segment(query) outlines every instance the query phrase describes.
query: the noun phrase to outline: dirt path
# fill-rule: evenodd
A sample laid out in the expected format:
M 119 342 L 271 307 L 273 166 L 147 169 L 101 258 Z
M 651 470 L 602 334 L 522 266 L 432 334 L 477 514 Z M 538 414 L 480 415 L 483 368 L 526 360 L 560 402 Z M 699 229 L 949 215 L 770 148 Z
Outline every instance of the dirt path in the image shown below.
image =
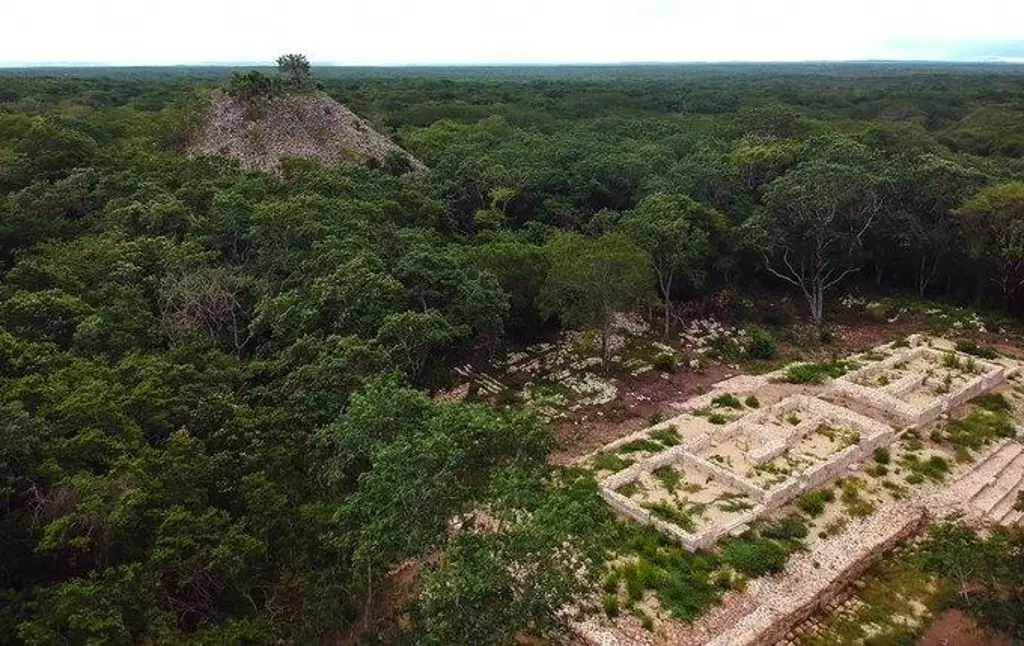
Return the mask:
M 1011 646 L 1011 640 L 1003 635 L 990 635 L 980 628 L 976 622 L 961 611 L 951 608 L 936 618 L 921 639 L 917 642 L 918 646 Z
M 563 447 L 549 457 L 553 464 L 564 465 L 579 457 L 586 455 L 615 440 L 637 432 L 651 425 L 649 418 L 654 415 L 673 416 L 679 413 L 671 408 L 671 403 L 684 401 L 709 390 L 712 385 L 740 372 L 721 365 L 714 365 L 700 373 L 686 372 L 667 374 L 651 371 L 640 376 L 619 381 L 619 395 L 614 401 L 601 406 L 589 406 L 573 412 L 570 417 L 557 425 L 555 431 Z

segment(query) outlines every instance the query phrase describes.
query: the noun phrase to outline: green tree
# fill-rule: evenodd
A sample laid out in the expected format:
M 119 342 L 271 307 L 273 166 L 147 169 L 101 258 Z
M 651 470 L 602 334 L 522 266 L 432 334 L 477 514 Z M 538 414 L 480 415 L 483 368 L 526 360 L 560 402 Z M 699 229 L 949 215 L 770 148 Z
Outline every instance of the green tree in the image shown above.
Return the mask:
M 578 328 L 596 330 L 600 333 L 602 360 L 606 368 L 609 360 L 608 341 L 616 312 L 633 309 L 646 299 L 653 281 L 649 271 L 651 257 L 620 234 L 609 234 L 596 239 L 589 239 L 573 234 L 561 234 L 554 237 L 546 247 L 549 260 L 549 270 L 541 291 L 542 309 L 549 315 L 556 315 L 567 325 Z
M 624 216 L 620 224 L 622 231 L 640 248 L 648 253 L 665 303 L 664 333 L 667 338 L 669 331 L 673 288 L 678 278 L 685 278 L 693 288 L 700 289 L 706 284 L 708 268 L 712 268 L 722 260 L 716 256 L 714 242 L 725 227 L 725 216 L 712 209 L 702 205 L 685 195 L 656 193 L 643 199 L 635 209 Z
M 295 89 L 299 89 L 305 87 L 308 83 L 310 75 L 310 64 L 304 54 L 287 54 L 279 57 L 276 62 L 279 72 L 285 79 L 286 84 Z
M 862 243 L 880 208 L 879 180 L 865 169 L 832 162 L 812 161 L 803 164 L 771 183 L 765 191 L 765 207 L 744 224 L 749 247 L 760 250 L 766 269 L 775 276 L 797 287 L 806 298 L 812 322 L 818 327 L 823 323 L 825 295 L 828 291 L 860 268 Z
M 959 210 L 963 235 L 968 244 L 969 255 L 999 288 L 1005 307 L 1024 283 L 1024 182 L 1016 181 L 992 186 L 983 189 L 966 200 Z

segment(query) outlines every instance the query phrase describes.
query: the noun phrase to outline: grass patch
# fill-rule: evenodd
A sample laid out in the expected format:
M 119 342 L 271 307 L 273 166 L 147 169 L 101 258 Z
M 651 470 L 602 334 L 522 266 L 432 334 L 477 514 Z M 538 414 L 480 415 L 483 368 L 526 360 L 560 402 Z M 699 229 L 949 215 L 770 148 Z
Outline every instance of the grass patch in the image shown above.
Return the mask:
M 784 568 L 789 556 L 788 550 L 777 541 L 765 538 L 739 538 L 727 541 L 724 545 L 721 552 L 722 559 L 738 571 L 750 577 L 756 577 L 779 572 Z
M 665 521 L 676 525 L 681 529 L 689 533 L 693 533 L 696 527 L 696 523 L 695 519 L 703 515 L 706 509 L 706 505 L 695 503 L 691 503 L 681 508 L 676 507 L 663 502 L 659 502 L 643 506 L 647 509 L 655 516 Z
M 681 440 L 681 436 L 678 430 L 675 426 L 668 426 L 649 432 L 649 437 L 667 447 L 677 446 Z
M 841 500 L 847 511 L 852 517 L 864 517 L 873 513 L 875 506 L 872 502 L 864 498 L 862 495 L 863 482 L 856 478 L 849 478 L 843 482 L 842 489 Z
M 826 538 L 837 535 L 843 532 L 850 520 L 845 516 L 840 516 L 827 523 L 823 529 L 819 534 L 819 538 Z
M 717 505 L 718 509 L 727 513 L 735 513 L 745 511 L 753 508 L 754 505 L 743 498 L 734 497 L 718 502 Z
M 776 521 L 767 523 L 759 529 L 759 533 L 762 537 L 785 541 L 793 541 L 802 539 L 807 537 L 809 533 L 809 529 L 803 517 L 797 513 L 791 513 L 785 517 Z
M 889 556 L 872 566 L 863 577 L 865 585 L 854 592 L 856 604 L 851 612 L 835 613 L 823 617 L 817 630 L 802 636 L 797 642 L 802 646 L 844 646 L 850 644 L 862 644 L 866 646 L 913 646 L 930 617 L 936 590 L 932 577 L 922 571 L 918 559 L 912 553 Z
M 652 475 L 658 479 L 667 492 L 674 493 L 678 487 L 682 480 L 683 474 L 671 466 L 666 465 L 658 468 L 652 471 Z
M 822 384 L 828 379 L 835 379 L 845 374 L 850 369 L 846 361 L 836 361 L 838 362 L 798 364 L 791 366 L 787 369 L 784 380 L 789 383 L 796 384 Z
M 644 591 L 649 591 L 658 599 L 660 606 L 665 612 L 682 621 L 690 622 L 706 612 L 708 608 L 718 603 L 727 586 L 716 585 L 714 575 L 719 566 L 718 557 L 710 554 L 693 554 L 686 552 L 663 537 L 653 529 L 632 524 L 623 527 L 624 534 L 620 544 L 624 554 L 634 557 L 634 562 L 616 568 L 616 574 L 626 583 L 628 599 L 632 603 L 643 598 Z
M 927 479 L 937 482 L 943 481 L 951 469 L 947 460 L 940 456 L 932 455 L 926 461 L 914 454 L 906 454 L 901 460 L 901 465 L 911 471 L 911 473 L 906 480 L 912 484 L 918 484 Z M 911 476 L 919 476 L 911 481 Z
M 657 452 L 661 451 L 664 447 L 657 442 L 645 439 L 638 439 L 622 444 L 614 450 L 618 453 Z
M 602 597 L 602 607 L 607 617 L 614 618 L 618 616 L 620 611 L 618 599 L 617 595 L 607 594 Z
M 708 416 L 709 423 L 716 425 L 725 425 L 729 420 L 727 417 L 719 413 L 713 413 Z
M 964 419 L 950 421 L 938 436 L 941 441 L 975 450 L 999 438 L 1011 438 L 1016 436 L 1016 429 L 1010 417 L 1005 411 L 993 412 L 985 408 L 980 408 L 973 411 Z M 986 406 L 1000 406 L 1003 404 L 995 399 L 987 399 Z
M 729 393 L 725 393 L 712 399 L 712 405 L 716 407 L 721 407 L 740 410 L 744 407 L 741 401 L 733 395 Z
M 758 398 L 754 395 L 750 395 L 744 400 L 744 404 L 749 408 L 756 409 L 760 408 L 761 404 Z
M 987 393 L 974 399 L 973 402 L 976 406 L 987 411 L 996 413 L 1003 412 L 1008 412 L 1012 410 L 1012 406 L 1008 399 L 1001 393 Z
M 972 340 L 961 340 L 956 343 L 956 350 L 963 353 L 972 355 L 981 358 L 990 360 L 999 358 L 1000 354 L 993 346 L 981 345 Z
M 831 489 L 821 489 L 813 491 L 806 492 L 799 497 L 797 503 L 801 510 L 813 517 L 820 516 L 824 511 L 828 503 L 834 501 L 835 495 Z
M 633 481 L 624 484 L 617 488 L 616 492 L 628 498 L 630 498 L 636 494 L 644 490 L 643 484 Z
M 616 472 L 623 470 L 633 464 L 633 460 L 625 459 L 614 453 L 609 451 L 602 451 L 594 455 L 592 461 L 592 465 L 596 470 L 600 470 Z

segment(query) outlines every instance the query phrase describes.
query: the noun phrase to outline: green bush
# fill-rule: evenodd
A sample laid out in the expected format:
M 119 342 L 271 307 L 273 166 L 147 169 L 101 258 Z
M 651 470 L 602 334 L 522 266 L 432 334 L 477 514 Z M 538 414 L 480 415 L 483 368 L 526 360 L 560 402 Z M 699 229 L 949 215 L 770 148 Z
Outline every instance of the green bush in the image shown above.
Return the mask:
M 624 459 L 612 452 L 608 451 L 601 451 L 594 456 L 592 460 L 593 469 L 616 472 L 620 471 L 632 465 L 633 461 L 628 459 Z
M 728 418 L 721 414 L 717 413 L 713 413 L 708 416 L 708 420 L 711 424 L 718 425 L 723 425 L 728 422 Z
M 762 538 L 739 538 L 726 542 L 722 550 L 722 559 L 738 571 L 750 577 L 756 577 L 779 572 L 784 568 L 789 555 L 787 550 L 779 543 L 774 540 Z
M 652 362 L 652 366 L 654 369 L 664 373 L 674 373 L 678 367 L 678 362 L 675 356 L 667 353 L 660 353 L 653 358 Z
M 753 359 L 765 360 L 774 358 L 777 354 L 778 350 L 778 344 L 774 337 L 768 332 L 762 328 L 754 326 L 747 329 L 747 340 L 745 348 L 747 356 Z
M 991 412 L 1007 412 L 1012 410 L 1012 405 L 1002 393 L 988 393 L 978 397 L 973 401 L 978 407 Z
M 831 502 L 835 499 L 835 493 L 830 489 L 820 489 L 814 491 L 806 492 L 798 498 L 798 506 L 806 513 L 814 517 L 821 515 L 824 511 L 827 504 Z
M 979 345 L 976 341 L 970 340 L 961 340 L 956 342 L 956 349 L 961 352 L 979 357 L 985 359 L 996 359 L 1000 356 L 998 351 L 994 347 Z
M 805 538 L 809 533 L 809 529 L 802 516 L 796 513 L 792 513 L 777 521 L 765 525 L 759 532 L 762 537 L 780 540 L 796 540 Z
M 738 398 L 728 392 L 712 399 L 712 405 L 718 407 L 722 407 L 734 409 L 742 409 L 743 405 Z
M 668 447 L 677 446 L 681 440 L 681 436 L 678 430 L 675 426 L 668 426 L 651 431 L 648 435 L 651 438 Z
M 606 594 L 602 599 L 602 607 L 607 617 L 614 618 L 619 615 L 619 605 L 617 596 L 612 594 Z
M 756 409 L 760 408 L 761 404 L 758 398 L 754 395 L 750 395 L 744 400 L 744 404 L 749 408 Z
M 993 412 L 983 409 L 973 410 L 965 419 L 951 421 L 944 426 L 942 439 L 956 446 L 961 446 L 975 450 L 998 438 L 1011 438 L 1016 436 L 1016 429 L 1012 420 L 1005 412 Z M 994 399 L 988 405 L 996 405 Z
M 650 440 L 642 439 L 638 439 L 623 444 L 615 449 L 617 453 L 653 452 L 660 452 L 664 447 L 660 444 Z
M 890 452 L 888 448 L 884 447 L 879 447 L 874 450 L 873 456 L 876 463 L 880 465 L 886 465 L 890 463 L 891 459 Z
M 821 384 L 827 379 L 834 379 L 846 374 L 849 368 L 845 362 L 837 361 L 837 362 L 801 364 L 790 366 L 787 370 L 785 376 L 785 382 L 796 384 Z

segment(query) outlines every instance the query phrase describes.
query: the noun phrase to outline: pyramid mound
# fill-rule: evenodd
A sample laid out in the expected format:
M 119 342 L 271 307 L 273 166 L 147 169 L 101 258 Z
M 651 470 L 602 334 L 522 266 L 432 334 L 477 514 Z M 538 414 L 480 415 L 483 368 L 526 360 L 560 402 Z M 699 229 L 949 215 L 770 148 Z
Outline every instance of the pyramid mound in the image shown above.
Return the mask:
M 411 173 L 422 174 L 426 167 L 346 107 L 320 91 L 297 94 L 274 94 L 251 99 L 237 98 L 226 92 L 218 90 L 213 94 L 205 125 L 197 139 L 190 148 L 191 155 L 221 155 L 238 159 L 244 167 L 273 172 L 277 170 L 282 159 L 290 157 L 313 159 L 327 165 L 342 163 L 380 165 L 396 152 L 408 158 Z

